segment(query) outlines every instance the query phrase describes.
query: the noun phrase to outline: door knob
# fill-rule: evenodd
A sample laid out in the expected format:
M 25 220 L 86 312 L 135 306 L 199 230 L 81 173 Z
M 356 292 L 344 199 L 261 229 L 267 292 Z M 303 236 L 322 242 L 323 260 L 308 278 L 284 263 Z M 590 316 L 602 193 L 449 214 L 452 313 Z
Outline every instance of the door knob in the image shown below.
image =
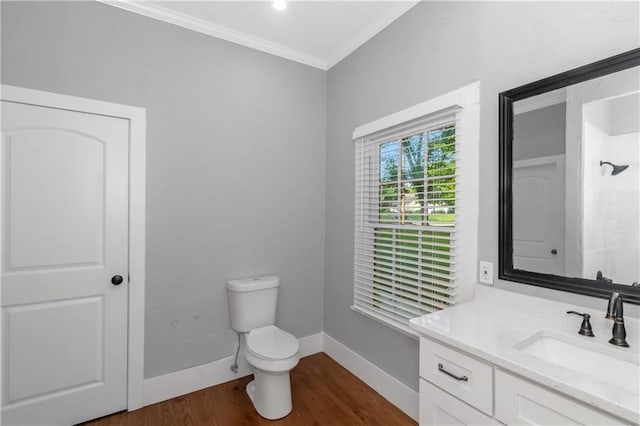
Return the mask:
M 116 286 L 121 284 L 123 281 L 123 277 L 120 275 L 114 275 L 111 279 L 111 283 Z
M 552 254 L 556 255 L 557 253 L 557 249 L 553 249 L 551 250 L 551 254 Z

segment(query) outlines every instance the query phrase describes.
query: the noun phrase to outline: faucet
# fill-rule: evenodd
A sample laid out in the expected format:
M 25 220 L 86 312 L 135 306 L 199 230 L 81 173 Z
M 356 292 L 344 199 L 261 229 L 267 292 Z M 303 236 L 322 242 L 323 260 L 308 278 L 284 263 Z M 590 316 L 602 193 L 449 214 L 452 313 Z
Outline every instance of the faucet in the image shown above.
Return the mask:
M 602 272 L 603 271 L 598 270 L 596 276 L 596 280 L 599 281 L 606 283 L 613 283 L 613 279 L 605 277 Z
M 613 336 L 608 342 L 614 345 L 624 347 L 629 347 L 629 345 L 626 341 L 626 331 L 624 323 L 622 298 L 618 292 L 613 292 L 610 297 L 607 310 L 606 318 L 615 320 L 612 331 Z

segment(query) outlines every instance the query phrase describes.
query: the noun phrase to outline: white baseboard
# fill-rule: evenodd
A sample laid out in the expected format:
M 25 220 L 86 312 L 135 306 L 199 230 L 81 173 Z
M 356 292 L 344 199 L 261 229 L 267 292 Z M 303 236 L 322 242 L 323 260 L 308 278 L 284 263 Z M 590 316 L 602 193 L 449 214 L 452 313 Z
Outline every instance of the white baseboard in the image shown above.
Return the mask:
M 149 405 L 229 381 L 252 374 L 250 367 L 241 355 L 238 360 L 238 369 L 236 373 L 232 372 L 230 368 L 234 361 L 234 355 L 206 364 L 189 368 L 144 380 L 143 402 L 144 406 Z M 323 332 L 298 339 L 300 344 L 299 353 L 302 358 L 322 351 L 323 345 Z
M 323 351 L 346 369 L 370 386 L 390 402 L 416 421 L 418 421 L 419 404 L 419 396 L 418 392 L 412 389 L 349 348 L 323 332 Z
M 301 358 L 320 352 L 324 352 L 345 368 L 374 389 L 390 402 L 412 418 L 417 421 L 419 400 L 418 393 L 389 374 L 333 338 L 323 332 L 299 338 Z M 144 381 L 143 404 L 149 405 L 249 375 L 252 371 L 243 356 L 239 356 L 237 373 L 233 373 L 230 368 L 234 360 L 234 355 L 206 364 L 151 378 Z
M 299 339 L 299 349 L 300 357 L 304 357 L 318 353 L 323 352 L 323 331 L 315 334 L 304 337 Z

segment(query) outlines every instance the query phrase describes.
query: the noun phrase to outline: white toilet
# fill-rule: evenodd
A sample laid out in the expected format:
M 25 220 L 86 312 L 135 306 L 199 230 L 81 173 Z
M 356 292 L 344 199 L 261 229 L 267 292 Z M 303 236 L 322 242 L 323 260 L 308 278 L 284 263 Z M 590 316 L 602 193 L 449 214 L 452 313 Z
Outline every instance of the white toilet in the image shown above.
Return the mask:
M 272 420 L 284 417 L 291 412 L 292 408 L 289 372 L 299 361 L 299 342 L 294 336 L 276 327 L 275 323 L 278 288 L 281 282 L 277 276 L 260 277 L 228 281 L 227 286 L 229 298 L 231 328 L 236 332 L 246 334 L 245 358 L 254 369 L 254 380 L 247 385 L 247 393 L 257 411 L 262 417 Z

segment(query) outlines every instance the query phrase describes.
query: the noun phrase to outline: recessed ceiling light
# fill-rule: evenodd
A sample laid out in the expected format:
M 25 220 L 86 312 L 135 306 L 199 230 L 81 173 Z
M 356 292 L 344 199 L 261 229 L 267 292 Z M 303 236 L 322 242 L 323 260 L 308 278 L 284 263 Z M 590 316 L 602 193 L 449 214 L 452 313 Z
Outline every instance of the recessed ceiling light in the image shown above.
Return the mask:
M 275 0 L 273 3 L 273 8 L 279 11 L 285 10 L 287 8 L 287 4 L 285 0 Z

